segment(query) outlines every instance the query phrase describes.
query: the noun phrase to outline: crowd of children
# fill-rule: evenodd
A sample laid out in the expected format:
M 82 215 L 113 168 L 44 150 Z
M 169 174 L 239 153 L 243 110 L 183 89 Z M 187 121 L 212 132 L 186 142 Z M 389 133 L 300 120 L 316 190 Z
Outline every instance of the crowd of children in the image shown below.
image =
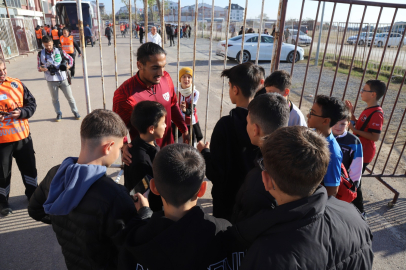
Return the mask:
M 116 184 L 105 175 L 106 168 L 117 159 L 128 129 L 117 114 L 106 110 L 95 110 L 84 118 L 81 127 L 81 150 L 78 158 L 69 157 L 48 172 L 30 200 L 29 213 L 34 219 L 52 224 L 69 269 L 224 269 L 228 266 L 240 269 L 373 269 L 372 233 L 365 221 L 360 177 L 375 155 L 375 143 L 379 138 L 383 122 L 383 112 L 376 102 L 385 94 L 385 85 L 378 80 L 368 81 L 360 94 L 367 107 L 357 120 L 352 104 L 333 97 L 318 95 L 307 115 L 307 121 L 298 107 L 289 100 L 291 77 L 286 71 L 276 71 L 264 79 L 264 68 L 249 62 L 222 71 L 221 75 L 229 80 L 229 98 L 236 107 L 218 121 L 214 128 L 210 143 L 204 142 L 196 111 L 200 91 L 192 88 L 193 72 L 191 68 L 181 68 L 179 75 L 180 87 L 175 90 L 183 118 L 189 129 L 193 129 L 193 139 L 197 144 L 197 149 L 186 144 L 170 144 L 161 148 L 156 143 L 167 133 L 167 110 L 160 102 L 147 100 L 138 102 L 133 109 L 130 121 L 138 136 L 132 138 L 130 151 L 131 159 L 124 168 L 124 187 Z M 352 204 L 336 199 L 342 179 L 342 163 L 358 190 L 357 201 Z M 206 214 L 196 203 L 205 194 L 207 187 L 205 176 L 212 182 L 213 216 Z

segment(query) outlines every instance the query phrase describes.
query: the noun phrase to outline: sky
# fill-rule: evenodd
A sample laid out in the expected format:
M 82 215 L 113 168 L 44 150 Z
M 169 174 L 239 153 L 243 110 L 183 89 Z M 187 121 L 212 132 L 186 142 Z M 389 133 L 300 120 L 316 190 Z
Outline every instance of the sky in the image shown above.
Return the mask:
M 288 0 L 287 14 L 286 19 L 299 19 L 302 2 L 302 0 Z M 278 10 L 279 0 L 265 0 L 264 9 L 264 13 L 271 19 L 276 19 Z M 261 0 L 248 0 L 247 18 L 257 18 L 261 13 Z M 349 8 L 349 4 L 337 4 L 333 22 L 345 22 L 346 20 Z M 317 9 L 318 1 L 306 0 L 303 15 L 303 19 L 310 18 L 315 19 Z M 380 7 L 368 7 L 364 21 L 367 23 L 376 23 Z M 361 21 L 363 6 L 353 5 L 351 15 L 349 21 L 356 23 Z M 392 21 L 395 8 L 384 8 L 381 18 L 381 23 L 389 23 Z M 331 19 L 334 3 L 327 3 L 325 8 L 324 21 L 330 21 Z M 406 21 L 406 9 L 398 11 L 395 21 Z M 406 4 L 406 0 L 368 0 L 371 2 L 380 2 L 391 3 Z M 112 7 L 112 1 L 99 0 L 100 3 L 104 3 L 106 8 L 107 13 L 111 13 Z M 214 5 L 224 7 L 228 6 L 229 0 L 215 0 Z M 197 2 L 193 0 L 181 0 L 181 6 L 193 5 Z M 243 7 L 245 7 L 246 1 L 244 0 L 232 0 L 232 4 L 238 4 Z M 124 5 L 120 0 L 115 0 L 115 6 L 116 12 Z M 200 3 L 212 4 L 212 1 L 208 0 L 199 0 Z M 143 1 L 137 0 L 137 7 L 143 7 Z M 321 18 L 321 11 L 318 18 L 319 22 Z

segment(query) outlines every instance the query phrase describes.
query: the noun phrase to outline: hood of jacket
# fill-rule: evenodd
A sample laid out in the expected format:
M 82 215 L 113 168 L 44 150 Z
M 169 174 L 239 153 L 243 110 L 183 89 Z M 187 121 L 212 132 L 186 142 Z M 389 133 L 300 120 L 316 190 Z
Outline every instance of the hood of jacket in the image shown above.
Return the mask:
M 247 121 L 246 118 L 248 114 L 248 109 L 240 107 L 236 107 L 230 111 L 230 115 L 235 132 L 234 134 L 239 142 L 239 145 L 242 145 L 246 147 L 253 148 L 258 148 L 258 147 L 251 144 L 251 141 L 246 130 L 247 125 Z
M 77 164 L 78 157 L 68 157 L 63 161 L 58 170 L 51 183 L 48 197 L 43 206 L 46 213 L 53 215 L 67 215 L 78 205 L 92 184 L 102 177 L 106 172 L 106 166 L 94 165 Z
M 240 239 L 247 245 L 251 245 L 258 237 L 274 233 L 281 233 L 299 228 L 311 223 L 320 215 L 320 216 L 324 214 L 328 198 L 327 192 L 325 188 L 320 185 L 316 190 L 313 195 L 305 198 L 278 206 L 274 209 L 265 209 L 248 219 L 237 223 L 234 227 Z

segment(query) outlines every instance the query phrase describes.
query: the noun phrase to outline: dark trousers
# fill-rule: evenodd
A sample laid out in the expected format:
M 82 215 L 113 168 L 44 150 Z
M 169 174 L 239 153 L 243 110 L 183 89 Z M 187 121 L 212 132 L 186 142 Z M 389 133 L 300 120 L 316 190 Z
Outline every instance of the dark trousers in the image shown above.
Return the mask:
M 106 36 L 108 40 L 108 45 L 111 45 L 111 36 Z
M 54 48 L 59 48 L 60 46 L 60 40 L 53 40 L 54 46 Z
M 174 35 L 170 35 L 169 37 L 170 41 L 170 46 L 172 46 L 172 44 L 175 45 L 174 39 Z
M 4 203 L 8 201 L 10 190 L 10 186 L 12 162 L 12 158 L 14 157 L 20 172 L 26 189 L 25 194 L 29 199 L 37 187 L 37 174 L 35 158 L 35 154 L 32 141 L 31 136 L 29 136 L 22 140 L 14 142 L 8 143 L 0 143 L 0 160 L 1 164 L 0 169 L 0 203 Z
M 85 39 L 85 47 L 87 47 L 87 42 L 89 39 L 93 48 L 94 44 L 91 36 L 86 36 Z
M 43 50 L 41 49 L 43 49 L 42 43 L 42 40 L 41 39 L 37 39 L 38 50 L 39 49 Z
M 75 73 L 75 61 L 76 53 L 71 53 L 73 54 L 69 54 L 73 59 L 73 64 L 71 68 L 70 69 L 71 77 L 74 77 Z
M 140 34 L 140 43 L 143 44 L 143 34 Z
M 360 184 L 357 190 L 357 195 L 356 199 L 352 202 L 358 209 L 361 213 L 365 212 L 364 208 L 363 195 L 361 187 L 363 181 L 361 178 Z M 365 170 L 369 163 L 363 163 L 363 167 L 362 172 L 363 174 Z

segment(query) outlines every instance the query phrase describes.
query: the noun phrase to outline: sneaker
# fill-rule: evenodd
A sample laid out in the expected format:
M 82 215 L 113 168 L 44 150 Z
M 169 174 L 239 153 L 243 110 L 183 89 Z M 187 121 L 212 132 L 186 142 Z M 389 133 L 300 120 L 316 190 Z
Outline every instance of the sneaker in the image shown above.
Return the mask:
M 57 122 L 61 121 L 62 117 L 62 114 L 57 114 L 56 121 Z
M 74 113 L 75 118 L 76 120 L 80 120 L 81 118 L 80 114 L 78 113 Z
M 0 203 L 0 214 L 4 216 L 6 216 L 10 214 L 11 212 L 12 214 L 12 210 L 9 205 L 7 201 L 6 203 Z

